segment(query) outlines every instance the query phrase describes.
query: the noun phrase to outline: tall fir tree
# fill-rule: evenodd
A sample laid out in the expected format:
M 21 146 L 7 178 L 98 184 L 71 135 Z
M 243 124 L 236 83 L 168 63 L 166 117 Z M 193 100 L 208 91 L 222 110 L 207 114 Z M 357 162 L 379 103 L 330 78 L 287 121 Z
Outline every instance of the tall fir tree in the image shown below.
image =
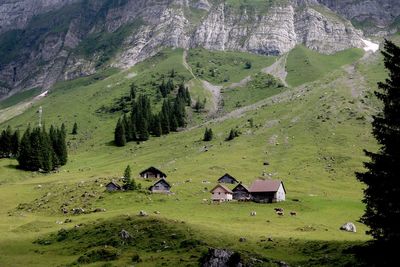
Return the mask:
M 380 244 L 396 245 L 400 243 L 400 203 L 399 199 L 400 193 L 400 87 L 400 48 L 390 41 L 386 41 L 383 52 L 384 58 L 384 64 L 389 73 L 388 79 L 383 83 L 377 84 L 380 90 L 375 93 L 378 99 L 382 101 L 384 109 L 375 116 L 372 124 L 373 128 L 373 134 L 381 148 L 376 152 L 364 151 L 371 161 L 364 163 L 367 170 L 363 173 L 357 173 L 357 178 L 366 185 L 363 202 L 366 204 L 366 209 L 361 221 L 369 227 L 368 233 Z
M 204 133 L 203 140 L 204 141 L 212 141 L 213 137 L 213 132 L 211 128 L 206 128 Z
M 12 148 L 11 152 L 14 158 L 16 158 L 18 155 L 20 143 L 20 135 L 18 130 L 16 130 L 12 136 L 11 140 Z
M 76 122 L 75 122 L 73 126 L 73 128 L 71 134 L 73 135 L 77 135 L 78 133 L 78 126 Z
M 116 125 L 114 133 L 114 141 L 117 146 L 125 146 L 126 144 L 126 140 L 125 129 L 123 124 L 121 120 L 122 119 L 119 119 Z

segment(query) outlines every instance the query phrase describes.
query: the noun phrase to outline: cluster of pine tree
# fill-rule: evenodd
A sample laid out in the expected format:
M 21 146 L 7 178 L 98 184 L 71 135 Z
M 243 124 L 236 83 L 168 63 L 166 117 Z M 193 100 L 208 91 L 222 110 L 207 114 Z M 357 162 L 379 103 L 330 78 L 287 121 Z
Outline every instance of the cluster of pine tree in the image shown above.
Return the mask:
M 45 172 L 48 172 L 58 167 L 66 164 L 68 156 L 67 154 L 66 137 L 66 132 L 64 124 L 60 128 L 56 128 L 52 125 L 48 133 L 45 129 L 45 127 L 41 128 L 38 127 L 33 129 L 29 127 L 22 136 L 19 147 L 19 151 L 17 159 L 21 168 L 26 170 L 35 171 L 41 170 Z
M 163 103 L 161 111 L 157 114 L 153 114 L 149 97 L 142 95 L 132 101 L 132 106 L 130 116 L 125 115 L 119 119 L 115 128 L 114 141 L 117 146 L 123 146 L 130 141 L 147 141 L 151 135 L 158 137 L 169 133 L 172 131 L 177 131 L 177 129 L 186 125 L 186 115 L 185 106 L 190 106 L 191 100 L 188 89 L 182 84 L 178 88 L 177 94 L 173 102 L 166 98 Z
M 18 130 L 13 132 L 10 126 L 8 126 L 7 129 L 2 131 L 0 137 L 0 158 L 13 158 L 17 157 L 19 149 L 19 145 L 20 139 Z

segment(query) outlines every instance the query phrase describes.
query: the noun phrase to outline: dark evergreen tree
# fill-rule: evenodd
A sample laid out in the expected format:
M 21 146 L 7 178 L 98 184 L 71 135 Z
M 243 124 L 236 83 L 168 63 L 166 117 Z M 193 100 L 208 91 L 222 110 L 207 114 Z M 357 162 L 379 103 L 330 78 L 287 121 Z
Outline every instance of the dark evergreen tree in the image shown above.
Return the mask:
M 186 117 L 185 104 L 185 100 L 177 96 L 174 103 L 173 108 L 173 114 L 177 122 L 177 126 L 180 127 L 184 127 L 186 123 Z
M 240 133 L 239 132 L 237 129 L 231 129 L 229 134 L 227 138 L 226 137 L 226 141 L 228 141 L 232 140 L 237 137 L 238 137 Z
M 383 83 L 378 84 L 380 91 L 375 94 L 383 104 L 383 110 L 375 116 L 372 124 L 373 128 L 373 134 L 380 145 L 378 153 L 365 151 L 366 155 L 370 158 L 370 162 L 365 162 L 366 172 L 362 173 L 357 173 L 357 178 L 366 185 L 363 202 L 366 204 L 366 211 L 360 220 L 369 227 L 368 233 L 379 243 L 385 245 L 392 249 L 400 242 L 400 203 L 399 199 L 400 193 L 400 87 L 400 48 L 391 42 L 386 40 L 385 44 L 384 59 L 385 66 L 389 73 L 389 78 Z M 395 257 L 395 253 L 388 257 Z M 382 261 L 380 267 L 385 265 Z
M 117 146 L 125 146 L 126 144 L 126 140 L 125 129 L 123 124 L 121 120 L 122 119 L 119 119 L 115 128 L 114 137 L 114 141 Z
M 143 114 L 140 113 L 138 118 L 137 119 L 137 130 L 136 128 L 137 134 L 137 140 L 140 141 L 145 141 L 149 139 L 148 123 L 143 115 Z
M 53 164 L 53 156 L 55 153 L 52 147 L 51 142 L 49 136 L 49 135 L 46 131 L 44 126 L 39 133 L 39 138 L 40 142 L 39 153 L 40 169 L 46 172 L 52 171 L 54 167 Z M 38 130 L 40 129 L 39 127 Z
M 31 144 L 30 142 L 31 130 L 29 126 L 24 133 L 21 139 L 18 156 L 17 159 L 21 168 L 25 169 L 29 169 L 28 166 L 30 166 L 32 161 L 31 157 L 32 153 Z
M 136 97 L 137 85 L 136 87 L 135 83 L 132 83 L 130 86 L 130 97 L 132 103 Z
M 152 122 L 152 133 L 154 136 L 159 137 L 162 135 L 162 128 L 161 124 L 160 115 L 154 115 Z
M 15 156 L 15 159 L 18 155 L 19 148 L 20 144 L 20 135 L 18 130 L 16 130 L 12 136 L 11 141 L 11 152 L 14 158 Z
M 174 132 L 177 131 L 178 127 L 179 127 L 178 123 L 177 118 L 176 118 L 174 113 L 173 112 L 170 118 L 170 130 Z
M 213 132 L 211 128 L 207 129 L 209 128 L 206 128 L 204 134 L 203 141 L 211 141 L 213 138 Z
M 123 178 L 124 176 L 124 181 L 125 183 L 129 181 L 132 177 L 131 176 L 131 169 L 129 164 L 126 168 L 125 167 Z
M 134 132 L 132 128 L 133 127 L 131 121 L 125 113 L 122 118 L 122 122 L 124 126 L 125 132 L 125 137 L 127 142 L 134 140 Z
M 72 133 L 73 135 L 77 135 L 78 133 L 78 126 L 76 122 L 75 122 L 73 126 Z
M 7 130 L 3 130 L 0 137 L 0 147 L 1 153 L 0 157 L 5 157 L 7 158 L 11 156 L 13 148 L 12 147 L 12 134 L 13 136 L 12 130 L 10 126 L 9 126 L 5 129 Z
M 190 90 L 186 87 L 185 86 L 183 82 L 179 85 L 178 89 L 177 98 L 178 98 L 182 99 L 184 103 L 188 106 L 192 105 L 191 104 L 191 97 L 189 91 Z
M 53 166 L 55 166 L 55 167 L 60 165 L 59 155 L 59 151 L 57 151 L 59 147 L 58 146 L 59 141 L 59 137 L 56 130 L 53 125 L 50 128 L 49 132 L 49 136 L 52 147 L 54 152 L 52 156 L 53 162 Z

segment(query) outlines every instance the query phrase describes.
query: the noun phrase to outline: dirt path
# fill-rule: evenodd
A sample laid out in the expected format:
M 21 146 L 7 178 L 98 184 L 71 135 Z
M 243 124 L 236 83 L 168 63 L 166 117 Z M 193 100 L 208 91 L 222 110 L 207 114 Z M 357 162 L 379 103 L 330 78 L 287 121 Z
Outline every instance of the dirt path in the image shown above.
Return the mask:
M 46 91 L 30 100 L 23 102 L 2 110 L 0 110 L 0 123 L 2 123 L 15 117 L 23 113 L 28 109 L 36 102 L 43 98 L 47 95 L 48 91 Z
M 190 66 L 187 62 L 187 50 L 184 50 L 183 54 L 182 63 L 184 67 L 188 70 L 193 77 L 193 78 L 197 80 L 198 79 L 194 74 L 191 67 Z
M 204 80 L 202 80 L 202 82 L 204 89 L 205 89 L 211 93 L 212 97 L 212 110 L 210 110 L 210 114 L 215 114 L 219 109 L 221 101 L 221 90 L 223 86 L 220 86 L 214 85 Z
M 252 79 L 251 76 L 247 76 L 247 77 L 243 79 L 239 82 L 230 84 L 227 88 L 230 89 L 238 88 L 239 87 L 243 87 L 247 85 Z
M 281 57 L 274 63 L 270 66 L 263 69 L 262 68 L 262 72 L 267 73 L 265 74 L 270 74 L 280 79 L 285 86 L 287 87 L 288 85 L 286 82 L 287 73 L 286 69 L 286 65 L 287 59 L 288 54 L 286 54 Z

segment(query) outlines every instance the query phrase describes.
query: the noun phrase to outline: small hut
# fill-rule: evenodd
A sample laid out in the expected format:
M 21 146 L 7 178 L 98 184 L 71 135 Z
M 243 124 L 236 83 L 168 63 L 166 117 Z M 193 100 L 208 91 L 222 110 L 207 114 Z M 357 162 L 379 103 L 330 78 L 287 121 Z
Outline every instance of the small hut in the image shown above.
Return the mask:
M 140 177 L 147 179 L 149 178 L 162 179 L 166 179 L 167 175 L 158 169 L 154 167 L 150 167 L 145 170 L 144 170 L 140 173 Z
M 252 198 L 255 202 L 266 203 L 285 201 L 286 191 L 283 182 L 280 180 L 272 180 L 268 179 L 264 180 L 259 178 L 258 180 L 254 181 L 249 190 Z
M 233 199 L 241 201 L 247 201 L 251 199 L 251 195 L 248 188 L 244 185 L 241 183 L 240 183 L 232 190 L 233 194 Z
M 122 190 L 122 187 L 115 182 L 116 181 L 112 181 L 106 185 L 106 190 L 109 192 L 119 191 Z
M 227 173 L 226 173 L 218 179 L 218 183 L 235 184 L 239 182 L 234 178 L 234 177 Z
M 152 185 L 149 189 L 151 192 L 156 193 L 170 193 L 171 185 L 164 179 L 160 179 Z
M 214 201 L 218 201 L 221 202 L 225 201 L 229 201 L 233 199 L 233 193 L 230 189 L 225 186 L 221 184 L 217 184 L 210 192 L 212 193 L 212 197 L 210 198 Z

